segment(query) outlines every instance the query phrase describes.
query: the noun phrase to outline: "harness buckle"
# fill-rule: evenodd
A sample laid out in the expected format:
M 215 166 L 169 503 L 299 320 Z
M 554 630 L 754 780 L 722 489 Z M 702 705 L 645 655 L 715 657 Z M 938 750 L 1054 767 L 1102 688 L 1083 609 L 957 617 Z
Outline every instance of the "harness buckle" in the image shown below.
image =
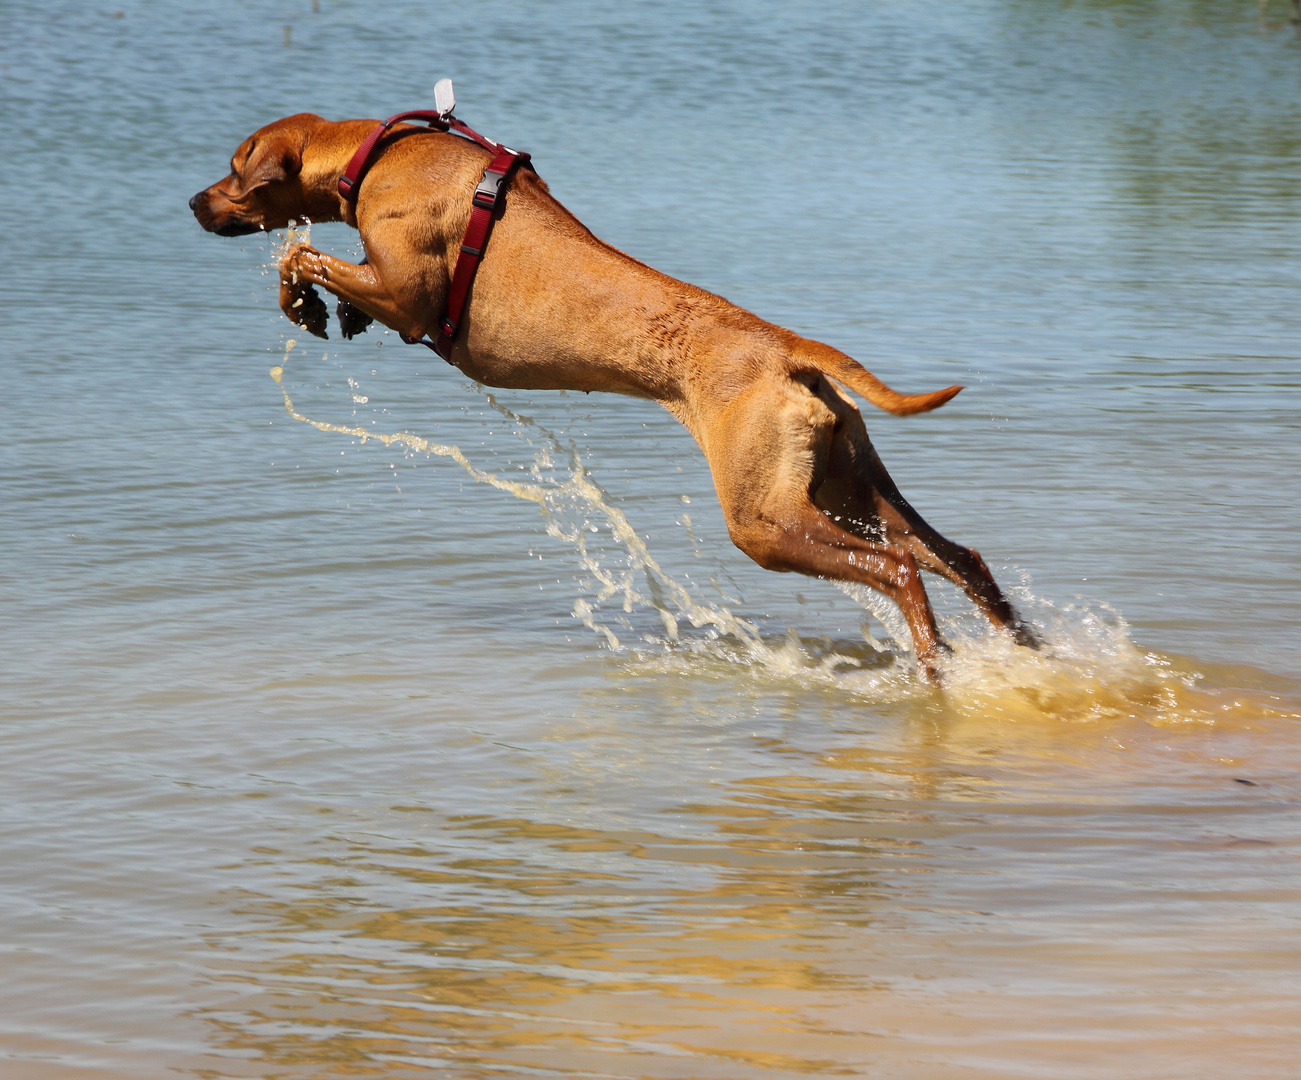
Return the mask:
M 495 210 L 502 196 L 506 174 L 485 170 L 484 176 L 475 190 L 472 201 L 474 206 L 489 210 Z
M 455 338 L 458 325 L 449 318 L 444 317 L 439 323 L 439 331 L 449 339 Z

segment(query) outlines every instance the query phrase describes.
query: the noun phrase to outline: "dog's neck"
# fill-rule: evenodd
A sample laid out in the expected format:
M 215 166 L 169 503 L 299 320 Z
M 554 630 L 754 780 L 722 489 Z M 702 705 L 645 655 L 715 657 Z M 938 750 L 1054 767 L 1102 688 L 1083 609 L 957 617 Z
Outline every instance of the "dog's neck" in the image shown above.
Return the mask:
M 357 149 L 378 122 L 373 120 L 350 120 L 324 123 L 313 132 L 303 151 L 302 158 L 301 180 L 306 201 L 304 212 L 313 222 L 342 221 L 355 225 L 354 206 L 341 196 L 338 189 L 339 180 Z

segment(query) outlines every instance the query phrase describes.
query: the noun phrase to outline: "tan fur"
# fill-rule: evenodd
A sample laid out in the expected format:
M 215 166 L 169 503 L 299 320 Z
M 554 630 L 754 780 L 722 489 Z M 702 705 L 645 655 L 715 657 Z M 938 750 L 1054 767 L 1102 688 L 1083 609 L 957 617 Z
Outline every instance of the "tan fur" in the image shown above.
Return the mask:
M 1035 640 L 1004 598 L 977 554 L 941 538 L 903 499 L 876 457 L 857 409 L 832 378 L 886 411 L 902 416 L 938 408 L 961 390 L 956 386 L 928 394 L 900 395 L 840 351 L 773 325 L 705 291 L 659 273 L 597 239 L 553 197 L 534 172 L 517 171 L 474 284 L 450 361 L 470 377 L 497 387 L 617 392 L 658 401 L 687 427 L 707 455 L 730 533 L 736 545 L 765 567 L 869 584 L 896 599 L 910 623 L 923 673 L 936 680 L 938 657 L 944 648 L 917 570 L 939 573 L 960 584 L 993 621 L 1030 646 Z M 281 306 L 289 317 L 312 332 L 326 337 L 327 312 L 313 285 L 336 294 L 345 337 L 362 331 L 372 318 L 412 338 L 436 332 L 470 210 L 470 196 L 490 158 L 486 150 L 457 137 L 400 125 L 390 134 L 362 183 L 355 209 L 337 194 L 337 178 L 375 121 L 330 122 L 302 113 L 264 127 L 237 149 L 230 175 L 194 197 L 190 204 L 203 228 L 227 235 L 284 227 L 290 219 L 347 222 L 360 230 L 367 261 L 356 266 L 302 245 L 288 252 L 281 265 Z

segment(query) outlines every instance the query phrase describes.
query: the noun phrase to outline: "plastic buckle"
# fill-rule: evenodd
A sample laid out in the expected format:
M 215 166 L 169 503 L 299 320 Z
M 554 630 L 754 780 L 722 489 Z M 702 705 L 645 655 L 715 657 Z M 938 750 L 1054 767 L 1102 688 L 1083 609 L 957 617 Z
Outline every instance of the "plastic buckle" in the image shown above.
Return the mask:
M 443 318 L 439 324 L 439 331 L 449 339 L 454 338 L 457 330 L 457 324 L 449 318 Z
M 485 170 L 484 175 L 473 195 L 473 205 L 482 209 L 495 210 L 502 195 L 506 174 Z

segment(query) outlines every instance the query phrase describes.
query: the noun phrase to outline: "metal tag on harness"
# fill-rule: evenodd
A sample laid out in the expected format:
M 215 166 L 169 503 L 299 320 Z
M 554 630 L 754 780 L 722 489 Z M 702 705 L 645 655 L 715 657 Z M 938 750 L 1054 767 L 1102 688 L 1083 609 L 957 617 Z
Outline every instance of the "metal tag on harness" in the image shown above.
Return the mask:
M 453 84 L 451 78 L 444 78 L 437 81 L 434 88 L 435 105 L 438 112 L 445 118 L 453 112 L 456 103 L 453 88 Z

